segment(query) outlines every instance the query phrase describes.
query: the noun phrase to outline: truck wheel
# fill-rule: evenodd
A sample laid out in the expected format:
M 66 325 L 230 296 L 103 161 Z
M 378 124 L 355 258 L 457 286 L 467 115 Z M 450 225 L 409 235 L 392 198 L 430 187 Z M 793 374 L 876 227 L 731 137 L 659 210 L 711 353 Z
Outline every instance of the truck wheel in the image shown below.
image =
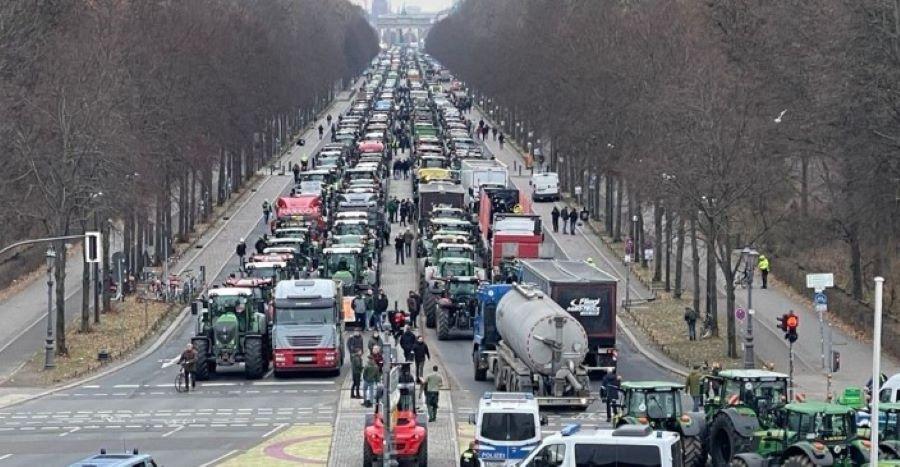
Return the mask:
M 363 467 L 372 467 L 374 464 L 374 456 L 371 448 L 368 443 L 364 441 L 364 446 Z
M 255 337 L 250 337 L 245 339 L 244 346 L 244 353 L 245 375 L 246 379 L 259 379 L 265 374 L 263 348 L 262 339 Z
M 417 457 L 417 465 L 420 467 L 427 467 L 428 463 L 427 446 L 427 435 L 426 439 L 421 443 Z
M 437 336 L 439 340 L 447 340 L 450 335 L 450 329 L 449 314 L 444 308 L 440 307 L 436 307 L 437 319 Z
M 487 377 L 487 368 L 479 368 L 476 362 L 474 365 L 474 380 L 477 381 L 485 381 Z
M 703 451 L 701 440 L 695 436 L 682 436 L 681 440 L 684 464 L 685 467 L 701 467 L 706 465 L 706 455 Z
M 215 364 L 207 361 L 209 357 L 209 345 L 207 339 L 197 339 L 192 341 L 193 344 L 197 353 L 199 362 L 195 367 L 195 375 L 198 381 L 208 381 L 211 373 L 214 372 Z
M 744 437 L 737 433 L 730 418 L 724 413 L 718 413 L 715 418 L 710 429 L 709 445 L 711 450 L 712 461 L 713 465 L 726 465 L 737 454 L 747 452 L 752 452 L 752 444 L 750 438 Z
M 788 458 L 785 461 L 782 465 L 784 467 L 811 467 L 815 465 L 806 455 L 798 454 L 800 455 L 795 455 Z

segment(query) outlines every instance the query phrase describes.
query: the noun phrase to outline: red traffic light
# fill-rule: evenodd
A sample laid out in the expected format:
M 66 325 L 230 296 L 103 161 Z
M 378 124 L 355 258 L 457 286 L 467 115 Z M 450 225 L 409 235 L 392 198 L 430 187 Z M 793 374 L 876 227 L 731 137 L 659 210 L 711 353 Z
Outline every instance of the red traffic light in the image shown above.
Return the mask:
M 793 314 L 788 314 L 784 322 L 788 330 L 793 330 L 797 328 L 799 323 L 799 317 Z

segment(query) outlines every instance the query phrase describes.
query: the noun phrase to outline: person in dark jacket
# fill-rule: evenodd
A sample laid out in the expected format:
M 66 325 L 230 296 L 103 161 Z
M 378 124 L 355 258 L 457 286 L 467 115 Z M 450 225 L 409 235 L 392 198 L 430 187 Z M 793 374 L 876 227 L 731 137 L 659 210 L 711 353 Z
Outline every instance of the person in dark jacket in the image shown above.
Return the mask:
M 574 209 L 572 209 L 569 214 L 569 232 L 571 235 L 575 235 L 575 230 L 578 218 L 578 212 Z
M 459 466 L 462 467 L 481 467 L 481 462 L 477 455 L 476 444 L 473 440 L 469 445 L 468 449 L 463 452 L 460 457 Z M 496 135 L 496 129 L 495 132 Z
M 242 237 L 236 247 L 236 254 L 239 258 L 240 262 L 240 265 L 243 269 L 244 263 L 244 259 L 246 254 L 246 250 L 247 246 L 243 238 Z
M 562 221 L 562 226 L 563 234 L 567 234 L 567 227 L 569 216 L 569 210 L 567 206 L 564 206 L 564 207 L 560 213 L 560 217 Z
M 394 247 L 395 245 L 395 264 L 405 264 L 405 242 L 404 238 L 402 234 L 395 236 Z
M 374 313 L 372 317 L 374 323 L 374 327 L 380 331 L 384 331 L 382 324 L 383 317 L 389 306 L 389 301 L 383 290 L 379 290 L 379 293 L 375 300 L 374 307 Z
M 410 291 L 407 300 L 407 307 L 410 314 L 410 321 L 413 328 L 417 328 L 417 318 L 419 313 L 420 305 L 420 298 L 418 294 L 414 291 Z
M 267 246 L 267 237 L 265 234 L 257 240 L 254 246 L 256 250 L 257 254 L 263 254 L 264 250 Z
M 363 352 L 361 348 L 350 354 L 352 377 L 351 394 L 351 398 L 356 399 L 360 399 L 363 397 L 360 393 L 360 386 L 363 369 Z
M 375 346 L 382 346 L 383 343 L 379 333 L 377 330 L 375 330 L 369 340 L 367 346 L 371 353 Z
M 400 337 L 399 342 L 400 347 L 403 349 L 405 361 L 410 362 L 414 360 L 414 355 L 413 351 L 417 340 L 416 336 L 411 330 L 410 326 L 406 326 L 406 329 Z
M 605 393 L 605 398 L 607 421 L 611 423 L 614 406 L 618 404 L 619 379 L 616 373 L 616 369 L 614 367 L 611 371 L 605 374 L 601 382 Z
M 418 379 L 422 379 L 426 359 L 430 359 L 430 354 L 429 349 L 422 336 L 418 336 L 416 343 L 413 347 L 413 351 L 416 368 L 416 375 Z
M 560 212 L 557 206 L 554 206 L 552 212 L 551 210 L 552 225 L 554 233 L 558 233 L 559 229 L 558 230 L 559 224 Z
M 364 351 L 364 346 L 362 334 L 358 329 L 347 341 L 347 353 L 352 355 L 358 351 Z

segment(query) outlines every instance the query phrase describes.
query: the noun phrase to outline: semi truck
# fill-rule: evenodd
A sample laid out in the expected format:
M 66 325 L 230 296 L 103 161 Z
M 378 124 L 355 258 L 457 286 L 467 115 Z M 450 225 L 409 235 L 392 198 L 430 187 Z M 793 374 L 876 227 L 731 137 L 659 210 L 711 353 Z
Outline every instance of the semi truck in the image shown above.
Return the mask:
M 545 294 L 532 285 L 489 284 L 478 289 L 473 348 L 473 363 L 475 380 L 486 380 L 489 373 L 493 376 L 495 388 L 499 391 L 533 393 L 539 405 L 545 407 L 574 407 L 584 410 L 597 398 L 590 391 L 588 374 L 582 363 L 588 349 L 587 335 L 580 323 Z
M 508 170 L 507 165 L 500 161 L 495 159 L 463 159 L 460 164 L 460 180 L 466 194 L 466 203 L 471 206 L 478 203 L 480 194 L 481 187 L 486 185 L 504 188 L 508 185 Z M 478 212 L 477 206 L 473 206 L 472 212 Z
M 540 216 L 532 213 L 530 199 L 515 188 L 502 188 L 486 185 L 481 187 L 480 199 L 478 207 L 478 224 L 486 262 L 493 267 L 499 266 L 503 258 L 538 258 L 544 256 L 542 247 L 543 239 L 542 225 Z
M 592 377 L 600 377 L 616 368 L 616 302 L 617 279 L 587 262 L 558 260 L 525 259 L 518 262 L 517 275 L 518 282 L 533 284 L 578 320 L 587 333 L 589 347 L 583 363 Z
M 274 367 L 274 375 L 278 377 L 290 372 L 324 371 L 339 374 L 344 361 L 343 346 L 342 292 L 338 282 L 328 279 L 306 279 L 302 280 L 282 280 L 276 285 L 274 295 L 274 316 L 272 330 L 272 340 Z

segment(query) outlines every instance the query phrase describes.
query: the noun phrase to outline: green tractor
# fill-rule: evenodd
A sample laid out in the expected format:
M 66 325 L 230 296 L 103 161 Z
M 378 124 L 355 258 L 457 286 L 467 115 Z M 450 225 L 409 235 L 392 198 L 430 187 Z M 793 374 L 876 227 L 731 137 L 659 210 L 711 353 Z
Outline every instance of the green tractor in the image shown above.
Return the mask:
M 790 467 L 833 466 L 858 466 L 869 462 L 869 442 L 858 436 L 855 418 L 855 411 L 847 406 L 823 402 L 798 402 L 788 404 L 773 411 L 775 425 L 762 429 L 758 429 L 753 436 L 753 442 L 748 451 L 735 454 L 730 463 L 731 467 L 763 467 L 786 466 Z
M 320 278 L 329 278 L 342 281 L 343 296 L 354 296 L 357 291 L 372 289 L 378 286 L 377 274 L 373 274 L 374 277 L 367 277 L 366 270 L 364 263 L 365 257 L 362 245 L 345 246 L 326 247 L 322 251 L 322 259 L 319 264 Z
M 900 466 L 900 403 L 894 403 L 880 402 L 879 407 L 879 465 L 895 465 Z M 858 429 L 859 436 L 868 440 L 871 439 L 871 429 L 868 425 Z M 860 415 L 869 415 L 865 412 L 859 412 Z
M 754 435 L 761 430 L 769 429 L 775 425 L 774 412 L 787 403 L 788 377 L 784 374 L 761 370 L 723 370 L 716 376 L 705 376 L 701 382 L 701 393 L 704 399 L 704 409 L 706 416 L 706 428 L 704 436 L 704 448 L 711 456 L 713 465 L 720 466 L 727 465 L 736 454 L 753 451 Z
M 703 448 L 702 435 L 705 425 L 704 413 L 683 411 L 682 404 L 685 386 L 678 383 L 648 381 L 646 382 L 623 382 L 620 388 L 624 396 L 623 410 L 614 417 L 614 428 L 627 424 L 648 425 L 654 429 L 676 432 L 681 435 L 683 463 L 684 467 L 698 467 L 706 465 L 707 455 Z
M 478 277 L 470 277 L 454 276 L 442 281 L 443 285 L 442 298 L 438 300 L 434 312 L 436 319 L 437 336 L 439 340 L 448 340 L 453 331 L 474 332 L 474 321 L 477 304 L 476 295 L 480 281 Z
M 267 316 L 254 305 L 254 293 L 250 288 L 236 287 L 224 287 L 210 290 L 205 308 L 201 306 L 202 302 L 195 302 L 191 307 L 192 314 L 197 316 L 196 331 L 191 341 L 198 354 L 198 361 L 196 367 L 196 376 L 198 380 L 207 380 L 218 366 L 231 366 L 243 362 L 246 379 L 259 379 L 268 371 L 271 344 Z
M 445 289 L 446 282 L 452 277 L 473 277 L 483 280 L 485 271 L 477 266 L 476 262 L 469 258 L 457 257 L 444 257 L 437 262 L 426 267 L 420 283 L 420 295 L 423 299 L 423 309 L 425 313 L 427 327 L 434 328 L 436 324 L 436 310 L 437 300 Z

